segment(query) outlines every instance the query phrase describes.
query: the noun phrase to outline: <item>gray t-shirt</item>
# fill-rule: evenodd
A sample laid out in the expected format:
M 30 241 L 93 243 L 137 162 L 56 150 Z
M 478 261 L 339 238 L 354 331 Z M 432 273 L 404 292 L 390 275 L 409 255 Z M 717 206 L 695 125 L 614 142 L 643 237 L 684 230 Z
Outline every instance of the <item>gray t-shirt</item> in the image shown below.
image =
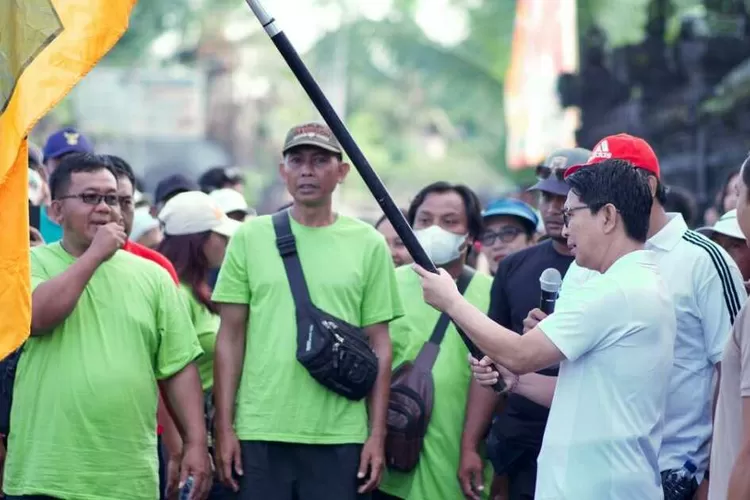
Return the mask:
M 729 481 L 734 465 L 746 437 L 743 436 L 743 398 L 750 397 L 750 315 L 746 301 L 737 317 L 730 337 L 726 345 L 721 365 L 721 375 L 711 454 L 711 472 L 709 484 L 709 500 L 726 500 Z

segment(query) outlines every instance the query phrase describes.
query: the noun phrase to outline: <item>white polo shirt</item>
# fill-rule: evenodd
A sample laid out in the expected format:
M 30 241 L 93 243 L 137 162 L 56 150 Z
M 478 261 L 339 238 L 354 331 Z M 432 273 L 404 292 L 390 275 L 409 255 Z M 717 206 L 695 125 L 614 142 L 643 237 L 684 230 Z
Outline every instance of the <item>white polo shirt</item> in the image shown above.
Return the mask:
M 700 483 L 708 466 L 710 442 L 712 431 L 712 384 L 715 364 L 720 361 L 735 318 L 747 297 L 741 274 L 733 260 L 723 249 L 700 234 L 688 229 L 681 215 L 669 213 L 669 224 L 647 241 L 646 248 L 655 253 L 660 273 L 672 296 L 677 322 L 677 334 L 675 342 L 674 364 L 671 370 L 663 439 L 659 457 L 661 471 L 680 468 L 688 459 L 697 466 L 696 480 Z M 566 273 L 561 291 L 562 302 L 577 298 L 576 288 L 597 272 L 578 267 L 574 262 Z
M 643 250 L 630 253 L 620 258 L 604 273 L 593 276 L 577 289 L 574 300 L 558 302 L 555 312 L 537 325 L 566 357 L 562 362 L 539 457 L 535 500 L 654 500 L 662 498 L 658 454 L 661 443 L 664 408 L 673 353 L 676 324 L 670 295 L 660 277 L 653 252 Z

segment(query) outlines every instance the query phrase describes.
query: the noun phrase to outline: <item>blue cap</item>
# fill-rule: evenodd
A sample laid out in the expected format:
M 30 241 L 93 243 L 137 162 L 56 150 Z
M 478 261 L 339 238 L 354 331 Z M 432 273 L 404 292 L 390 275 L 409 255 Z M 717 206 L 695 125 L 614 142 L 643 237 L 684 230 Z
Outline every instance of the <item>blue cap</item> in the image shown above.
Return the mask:
M 73 128 L 67 127 L 49 136 L 43 148 L 43 156 L 45 160 L 58 158 L 68 153 L 77 152 L 94 153 L 93 147 L 86 137 Z
M 524 202 L 513 198 L 501 198 L 490 203 L 482 213 L 482 217 L 485 218 L 496 216 L 513 216 L 521 219 L 535 229 L 539 222 L 539 217 L 531 206 Z

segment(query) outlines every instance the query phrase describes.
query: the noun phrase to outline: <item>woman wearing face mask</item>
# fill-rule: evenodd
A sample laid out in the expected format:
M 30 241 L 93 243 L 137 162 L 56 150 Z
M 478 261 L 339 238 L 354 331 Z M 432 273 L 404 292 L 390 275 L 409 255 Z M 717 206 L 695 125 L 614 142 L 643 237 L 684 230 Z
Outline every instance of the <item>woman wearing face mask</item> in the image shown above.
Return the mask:
M 471 373 L 464 365 L 468 350 L 453 324 L 449 323 L 432 371 L 435 390 L 434 407 L 417 468 L 408 474 L 388 470 L 374 499 L 402 499 L 415 500 L 464 498 L 462 487 L 476 491 L 481 487 L 488 492 L 492 473 L 489 464 L 478 456 L 472 470 L 479 472 L 475 477 L 461 477 L 461 484 L 455 480 L 460 460 L 460 444 Z M 421 244 L 432 261 L 458 279 L 464 269 L 467 252 L 482 232 L 481 205 L 474 192 L 465 186 L 438 182 L 425 187 L 417 194 L 409 208 L 407 218 Z M 409 266 L 402 266 L 395 270 L 406 315 L 389 324 L 393 346 L 393 369 L 406 361 L 413 361 L 423 345 L 429 338 L 439 318 L 439 313 L 423 301 L 419 279 Z M 481 273 L 475 273 L 464 294 L 467 300 L 483 311 L 488 311 L 491 277 Z
M 168 201 L 158 216 L 163 226 L 164 238 L 158 249 L 174 266 L 180 281 L 180 291 L 204 353 L 197 361 L 206 402 L 206 418 L 209 442 L 211 448 L 211 427 L 214 347 L 219 326 L 218 308 L 211 299 L 211 290 L 208 284 L 209 270 L 221 266 L 229 239 L 241 223 L 226 216 L 210 196 L 200 191 L 189 191 L 177 195 Z M 179 464 L 178 455 L 182 450 L 174 448 L 175 436 L 166 436 L 165 441 L 168 445 L 170 473 L 174 464 Z M 219 483 L 215 480 L 213 494 L 218 494 Z

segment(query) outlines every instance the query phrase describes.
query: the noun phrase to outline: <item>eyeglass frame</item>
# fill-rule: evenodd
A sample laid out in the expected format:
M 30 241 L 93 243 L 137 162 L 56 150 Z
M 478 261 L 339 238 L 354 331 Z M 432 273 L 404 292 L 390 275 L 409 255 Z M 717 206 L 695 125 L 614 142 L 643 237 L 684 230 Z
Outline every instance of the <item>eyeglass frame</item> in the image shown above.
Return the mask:
M 126 198 L 113 193 L 106 194 L 86 192 L 85 193 L 81 193 L 62 196 L 55 198 L 55 200 L 76 199 L 87 205 L 96 207 L 103 202 L 110 208 L 116 208 L 121 206 L 122 198 Z M 90 197 L 90 202 L 85 200 Z M 113 203 L 108 202 L 113 200 Z
M 565 228 L 569 227 L 569 223 L 571 218 L 571 214 L 577 211 L 588 208 L 593 212 L 601 210 L 605 206 L 610 204 L 614 206 L 611 202 L 595 202 L 597 203 L 592 203 L 569 208 L 565 208 L 562 210 L 563 224 Z M 619 213 L 619 210 L 615 207 L 615 211 Z
M 515 226 L 505 226 L 501 231 L 497 232 L 487 231 L 483 232 L 479 238 L 480 243 L 484 246 L 493 246 L 498 239 L 503 243 L 510 243 L 521 234 L 528 232 L 524 230 Z M 506 236 L 513 232 L 514 234 L 507 241 L 502 238 L 504 232 Z M 484 239 L 489 236 L 493 238 L 488 242 Z

